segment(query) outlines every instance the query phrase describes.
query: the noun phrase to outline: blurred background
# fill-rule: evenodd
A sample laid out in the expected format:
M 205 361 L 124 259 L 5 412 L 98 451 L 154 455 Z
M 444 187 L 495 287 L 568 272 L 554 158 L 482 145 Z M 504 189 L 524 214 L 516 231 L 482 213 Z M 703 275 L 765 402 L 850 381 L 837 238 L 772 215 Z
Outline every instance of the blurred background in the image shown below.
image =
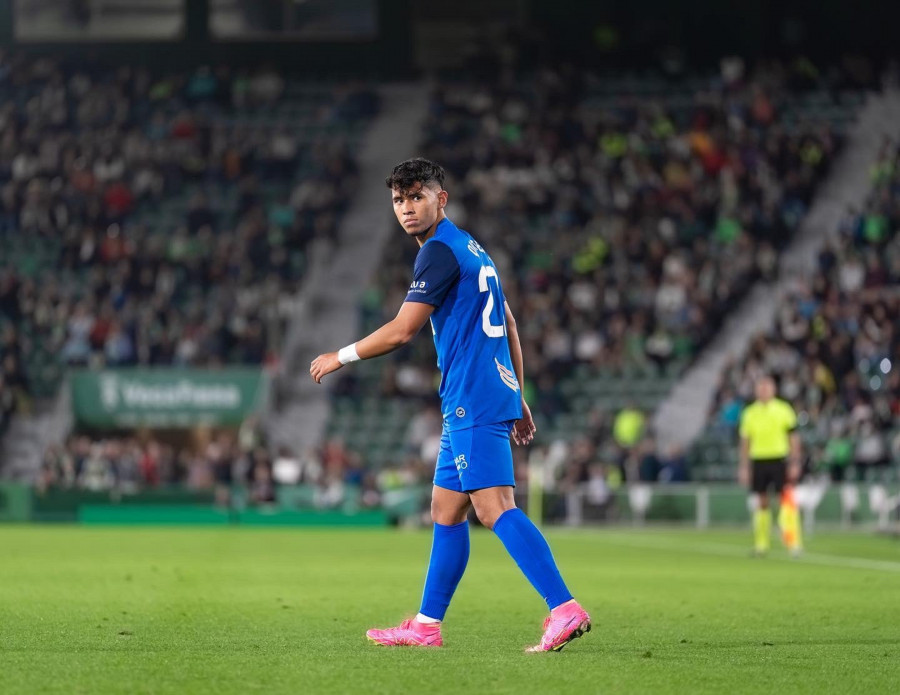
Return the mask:
M 758 376 L 770 372 L 800 416 L 805 476 L 796 494 L 807 523 L 896 529 L 900 503 L 900 100 L 895 34 L 900 6 L 862 1 L 715 2 L 512 0 L 418 4 L 406 0 L 0 0 L 0 520 L 424 524 L 441 427 L 434 350 L 426 334 L 402 351 L 341 370 L 319 388 L 307 376 L 311 358 L 357 339 L 394 315 L 406 293 L 416 249 L 396 226 L 382 180 L 394 164 L 414 154 L 434 158 L 448 170 L 449 217 L 482 241 L 497 263 L 524 342 L 527 397 L 539 425 L 534 446 L 515 449 L 519 502 L 546 522 L 572 525 L 663 521 L 697 525 L 747 522 L 747 493 L 736 485 L 737 423 Z

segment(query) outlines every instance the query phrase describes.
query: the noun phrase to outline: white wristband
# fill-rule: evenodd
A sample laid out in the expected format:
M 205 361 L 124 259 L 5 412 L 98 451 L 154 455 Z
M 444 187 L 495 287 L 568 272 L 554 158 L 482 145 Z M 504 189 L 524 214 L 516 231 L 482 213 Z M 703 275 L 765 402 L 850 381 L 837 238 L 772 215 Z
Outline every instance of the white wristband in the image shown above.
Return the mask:
M 352 344 L 342 348 L 338 351 L 338 360 L 343 365 L 360 360 L 361 359 L 358 354 L 356 348 L 356 343 Z

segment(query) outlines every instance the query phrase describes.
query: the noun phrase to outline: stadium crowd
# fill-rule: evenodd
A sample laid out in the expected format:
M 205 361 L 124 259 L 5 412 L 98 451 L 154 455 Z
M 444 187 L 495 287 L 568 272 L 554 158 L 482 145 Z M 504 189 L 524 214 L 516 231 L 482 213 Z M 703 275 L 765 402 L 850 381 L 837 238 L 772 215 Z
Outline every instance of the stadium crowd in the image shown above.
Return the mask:
M 50 488 L 77 489 L 121 495 L 176 486 L 198 492 L 212 492 L 218 505 L 276 503 L 276 485 L 304 485 L 314 490 L 310 503 L 320 509 L 340 507 L 352 494 L 363 507 L 376 507 L 386 492 L 429 481 L 430 473 L 417 457 L 411 455 L 399 459 L 396 464 L 377 471 L 367 468 L 359 454 L 346 448 L 340 440 L 333 439 L 298 456 L 284 447 L 276 452 L 270 451 L 257 419 L 251 417 L 236 431 L 205 432 L 192 444 L 174 443 L 150 432 L 97 436 L 73 434 L 62 446 L 50 446 L 44 454 L 36 489 L 44 491 Z
M 0 437 L 2 437 L 8 427 L 14 413 L 21 408 L 23 403 L 27 402 L 27 379 L 22 366 L 22 349 L 16 332 L 10 324 L 0 329 Z M 0 302 L 2 302 L 3 288 L 0 284 Z
M 543 423 L 551 423 L 574 407 L 560 387 L 581 365 L 591 373 L 677 373 L 715 333 L 724 318 L 755 280 L 774 278 L 779 253 L 803 217 L 815 189 L 832 162 L 842 139 L 828 120 L 798 118 L 792 111 L 798 88 L 796 74 L 775 64 L 746 75 L 731 63 L 716 78 L 651 93 L 634 85 L 609 85 L 590 76 L 540 69 L 525 79 L 499 79 L 492 83 L 446 82 L 432 90 L 422 153 L 447 167 L 448 216 L 483 242 L 500 269 L 506 295 L 518 319 L 528 377 L 524 392 Z M 658 451 L 645 415 L 622 401 L 592 406 L 582 441 L 571 446 L 571 464 L 556 471 L 557 487 L 602 480 L 612 489 L 624 479 L 673 482 L 689 479 L 688 460 L 683 450 Z M 425 340 L 393 355 L 374 388 L 384 398 L 427 399 L 436 386 L 433 351 Z M 363 323 L 371 329 L 390 317 L 405 296 L 417 247 L 412 243 L 401 253 L 389 246 L 378 283 L 363 300 Z M 372 395 L 373 384 L 348 372 L 337 390 L 338 398 L 353 399 Z M 635 413 L 642 420 L 635 437 L 623 441 L 615 435 L 617 423 Z M 800 88 L 821 88 L 823 83 L 811 78 Z
M 422 153 L 448 168 L 449 217 L 484 241 L 501 270 L 506 294 L 519 317 L 529 379 L 525 391 L 549 421 L 571 407 L 557 385 L 578 365 L 615 370 L 635 366 L 671 374 L 683 368 L 755 279 L 773 277 L 780 248 L 789 239 L 841 142 L 828 121 L 790 118 L 796 77 L 776 64 L 749 75 L 731 65 L 718 76 L 650 94 L 624 86 L 610 88 L 588 75 L 539 68 L 526 79 L 500 77 L 489 83 L 449 82 L 432 91 Z M 81 74 L 50 62 L 31 64 L 3 59 L 0 86 L 21 97 L 0 112 L 0 144 L 7 148 L 9 167 L 0 171 L 0 235 L 59 240 L 49 264 L 61 268 L 54 276 L 7 265 L 0 270 L 0 310 L 10 319 L 11 342 L 60 354 L 67 363 L 93 366 L 258 363 L 276 359 L 282 321 L 302 268 L 302 249 L 313 238 L 328 238 L 342 211 L 335 191 L 356 175 L 347 143 L 334 137 L 306 142 L 288 127 L 252 129 L 242 115 L 277 112 L 289 95 L 285 79 L 270 70 L 237 74 L 221 68 L 162 78 L 137 69 Z M 99 480 L 147 481 L 131 460 L 159 459 L 160 482 L 216 483 L 216 451 L 169 451 L 162 443 L 130 436 L 92 441 L 77 437 L 48 453 L 46 480 L 88 486 L 83 461 L 98 461 Z M 612 411 L 595 410 L 576 464 L 558 472 L 559 486 L 603 478 L 612 487 L 625 478 L 676 482 L 688 478 L 683 451 L 657 452 L 647 426 L 623 443 L 615 431 L 627 409 L 624 402 Z M 377 396 L 428 399 L 436 388 L 432 346 L 419 341 L 388 359 L 376 395 L 348 369 L 337 388 L 338 397 Z M 364 299 L 363 314 L 368 327 L 387 319 L 406 294 L 416 248 L 389 246 L 380 278 Z M 365 88 L 338 89 L 313 116 L 318 122 L 350 122 L 375 112 L 376 100 Z M 280 455 L 236 449 L 227 457 L 234 479 L 251 481 L 259 469 L 271 476 Z M 360 482 L 374 495 L 386 485 L 360 467 L 357 453 L 334 441 L 350 460 L 332 480 Z M 431 459 L 414 442 L 387 472 L 419 481 Z M 184 200 L 175 217 L 153 215 L 178 195 Z M 15 388 L 28 394 L 28 373 L 20 366 Z M 43 121 L 29 118 L 37 103 L 58 106 L 41 110 Z M 322 454 L 300 456 L 327 471 Z M 288 181 L 290 185 L 269 196 L 268 183 Z
M 742 407 L 752 399 L 753 383 L 762 373 L 771 373 L 779 379 L 781 395 L 794 404 L 806 426 L 806 438 L 812 446 L 812 468 L 826 470 L 834 480 L 843 480 L 850 469 L 858 480 L 889 472 L 892 465 L 900 462 L 900 292 L 900 147 L 887 142 L 872 169 L 874 189 L 864 209 L 847 211 L 838 238 L 828 242 L 819 255 L 816 271 L 809 278 L 793 277 L 772 330 L 756 337 L 745 359 L 734 362 L 725 370 L 711 414 L 711 426 L 731 437 L 735 431 Z
M 814 189 L 831 162 L 840 140 L 825 122 L 802 123 L 788 131 L 779 121 L 788 106 L 785 85 L 775 72 L 744 80 L 712 80 L 702 91 L 647 97 L 626 94 L 604 100 L 592 80 L 543 70 L 527 83 L 447 84 L 433 90 L 422 153 L 444 164 L 450 177 L 448 215 L 483 241 L 501 270 L 506 295 L 521 317 L 523 348 L 529 373 L 555 381 L 578 363 L 607 367 L 649 362 L 664 368 L 671 362 L 685 363 L 715 331 L 725 314 L 756 278 L 773 276 L 779 250 L 803 216 Z M 415 246 L 401 256 L 391 247 L 378 294 L 368 299 L 370 323 L 385 317 L 405 296 Z M 388 390 L 423 392 L 432 385 L 430 353 L 424 348 L 415 363 L 425 373 L 413 380 L 408 366 L 401 368 L 407 380 L 385 385 Z M 395 361 L 406 364 L 410 356 L 404 352 Z
M 11 390 L 50 396 L 57 384 L 62 363 L 87 366 L 263 364 L 276 360 L 284 323 L 303 272 L 306 247 L 312 239 L 331 239 L 346 202 L 335 193 L 354 181 L 356 167 L 346 132 L 378 109 L 374 92 L 364 87 L 338 87 L 309 94 L 270 68 L 253 71 L 203 68 L 181 74 L 157 75 L 143 68 L 74 68 L 53 61 L 0 55 L 0 241 L 8 252 L 0 261 L 0 324 L 3 334 L 0 398 L 5 421 Z

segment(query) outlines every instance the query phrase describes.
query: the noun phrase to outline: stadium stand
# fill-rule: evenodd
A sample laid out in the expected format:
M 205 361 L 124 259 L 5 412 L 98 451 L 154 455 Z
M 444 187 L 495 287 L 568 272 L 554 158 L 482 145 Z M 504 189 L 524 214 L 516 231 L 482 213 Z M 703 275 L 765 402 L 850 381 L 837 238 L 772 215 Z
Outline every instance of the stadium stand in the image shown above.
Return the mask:
M 101 437 L 73 434 L 63 446 L 51 446 L 45 453 L 37 483 L 39 491 L 55 486 L 65 488 L 79 488 L 95 492 L 112 491 L 123 494 L 172 485 L 182 485 L 191 491 L 217 488 L 222 502 L 226 501 L 233 482 L 247 487 L 255 502 L 268 502 L 274 499 L 272 476 L 272 458 L 260 434 L 251 421 L 237 433 L 221 432 L 196 446 L 175 446 L 152 436 L 112 435 Z
M 13 56 L 0 58 L 0 151 L 0 238 L 4 249 L 0 273 L 0 437 L 16 411 L 28 412 L 33 401 L 55 395 L 66 366 L 212 366 L 228 364 L 269 365 L 277 363 L 286 320 L 303 274 L 307 247 L 314 239 L 330 245 L 346 203 L 336 192 L 355 181 L 354 148 L 379 106 L 375 92 L 366 86 L 309 83 L 286 78 L 272 70 L 199 69 L 189 74 L 157 75 L 139 68 L 93 69 Z M 106 459 L 125 469 L 136 442 L 111 438 L 100 447 Z
M 789 73 L 774 66 L 748 79 L 693 78 L 678 82 L 648 76 L 577 79 L 545 69 L 510 84 L 445 83 L 434 91 L 421 153 L 445 164 L 450 175 L 448 215 L 483 241 L 502 271 L 505 292 L 519 317 L 529 380 L 524 389 L 535 409 L 543 443 L 587 437 L 600 459 L 637 478 L 641 459 L 649 458 L 644 470 L 668 470 L 667 479 L 684 479 L 682 451 L 648 452 L 647 447 L 613 448 L 608 444 L 615 415 L 628 405 L 649 414 L 754 281 L 773 278 L 779 253 L 804 215 L 816 185 L 822 179 L 862 98 L 856 91 L 831 90 L 821 81 L 798 91 Z M 375 466 L 390 463 L 404 447 L 406 421 L 432 398 L 436 383 L 432 349 L 422 340 L 385 365 L 357 364 L 337 388 L 329 434 L 366 453 Z M 401 253 L 389 246 L 380 282 L 362 301 L 363 324 L 370 329 L 389 317 L 405 296 L 416 248 L 412 244 Z
M 378 105 L 374 92 L 364 86 L 319 85 L 288 80 L 272 70 L 242 71 L 199 69 L 190 74 L 160 75 L 124 66 L 116 70 L 70 68 L 53 61 L 11 57 L 0 62 L 0 150 L 0 234 L 5 252 L 0 269 L 0 319 L 4 378 L 0 390 L 4 424 L 13 403 L 54 394 L 65 366 L 266 364 L 277 360 L 285 318 L 304 269 L 304 250 L 311 239 L 330 239 L 345 205 L 335 192 L 355 177 L 352 149 Z
M 749 77 L 719 75 L 671 81 L 648 75 L 573 79 L 544 69 L 524 79 L 476 88 L 469 82 L 446 83 L 433 91 L 421 152 L 447 165 L 452 218 L 484 240 L 501 269 L 507 295 L 522 320 L 530 402 L 535 403 L 543 444 L 565 440 L 582 454 L 556 473 L 560 489 L 583 482 L 615 486 L 626 478 L 676 482 L 692 476 L 681 450 L 657 451 L 646 418 L 754 281 L 772 279 L 780 251 L 803 216 L 817 185 L 826 174 L 862 96 L 819 79 L 798 88 L 792 75 L 775 64 Z M 0 278 L 0 307 L 8 307 L 3 354 L 28 354 L 28 362 L 0 386 L 5 403 L 53 393 L 64 364 L 98 366 L 275 362 L 291 295 L 303 271 L 303 248 L 311 239 L 331 237 L 343 212 L 333 190 L 354 179 L 353 145 L 378 101 L 368 89 L 295 84 L 272 72 L 238 73 L 205 70 L 162 79 L 135 72 L 75 75 L 53 64 L 13 66 L 17 93 L 46 99 L 57 84 L 76 132 L 89 135 L 101 126 L 78 118 L 90 102 L 117 99 L 124 119 L 110 126 L 122 148 L 83 147 L 52 169 L 16 178 L 12 166 L 4 192 L 3 235 L 13 243 L 15 266 Z M 107 436 L 92 442 L 76 436 L 45 455 L 42 477 L 46 484 L 151 486 L 157 481 L 213 485 L 226 466 L 235 481 L 270 476 L 278 460 L 324 490 L 341 482 L 374 496 L 402 481 L 426 482 L 441 425 L 434 412 L 436 380 L 431 345 L 421 340 L 387 360 L 360 363 L 339 376 L 325 445 L 299 455 L 224 440 L 192 451 L 174 451 L 153 437 Z M 362 299 L 362 326 L 371 329 L 390 316 L 405 294 L 416 249 L 389 243 L 379 278 Z M 37 221 L 25 191 L 38 187 L 62 218 Z M 640 423 L 626 442 L 613 436 L 617 423 L 631 412 Z M 26 150 L 11 158 L 27 174 L 36 155 Z M 26 224 L 50 243 L 29 246 Z M 52 278 L 41 274 L 55 264 L 63 270 Z M 20 96 L 10 118 L 30 103 Z M 65 181 L 52 188 L 49 172 Z M 253 258 L 249 273 L 238 261 Z M 133 463 L 159 459 L 157 467 Z M 94 188 L 74 187 L 82 178 Z
M 804 438 L 810 450 L 810 469 L 829 473 L 833 480 L 883 478 L 896 478 L 900 455 L 900 375 L 896 362 L 900 347 L 900 300 L 897 289 L 900 278 L 900 213 L 896 203 L 900 185 L 900 148 L 888 142 L 871 170 L 874 187 L 865 209 L 847 211 L 838 238 L 828 243 L 819 255 L 816 269 L 810 278 L 795 277 L 789 287 L 771 332 L 757 336 L 746 358 L 732 363 L 724 372 L 710 417 L 710 431 L 695 444 L 693 455 L 696 468 L 734 459 L 734 440 L 740 409 L 752 398 L 753 382 L 762 373 L 772 373 L 779 379 L 781 392 L 802 415 Z

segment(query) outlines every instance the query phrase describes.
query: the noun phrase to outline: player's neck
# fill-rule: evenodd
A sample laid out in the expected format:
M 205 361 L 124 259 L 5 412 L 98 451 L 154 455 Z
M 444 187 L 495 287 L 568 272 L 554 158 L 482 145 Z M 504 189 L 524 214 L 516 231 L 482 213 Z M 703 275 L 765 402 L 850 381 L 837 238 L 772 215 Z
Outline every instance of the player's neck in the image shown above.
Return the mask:
M 437 218 L 433 225 L 423 234 L 416 236 L 416 240 L 420 248 L 431 238 L 433 237 L 439 224 L 446 218 L 444 211 L 440 210 Z

